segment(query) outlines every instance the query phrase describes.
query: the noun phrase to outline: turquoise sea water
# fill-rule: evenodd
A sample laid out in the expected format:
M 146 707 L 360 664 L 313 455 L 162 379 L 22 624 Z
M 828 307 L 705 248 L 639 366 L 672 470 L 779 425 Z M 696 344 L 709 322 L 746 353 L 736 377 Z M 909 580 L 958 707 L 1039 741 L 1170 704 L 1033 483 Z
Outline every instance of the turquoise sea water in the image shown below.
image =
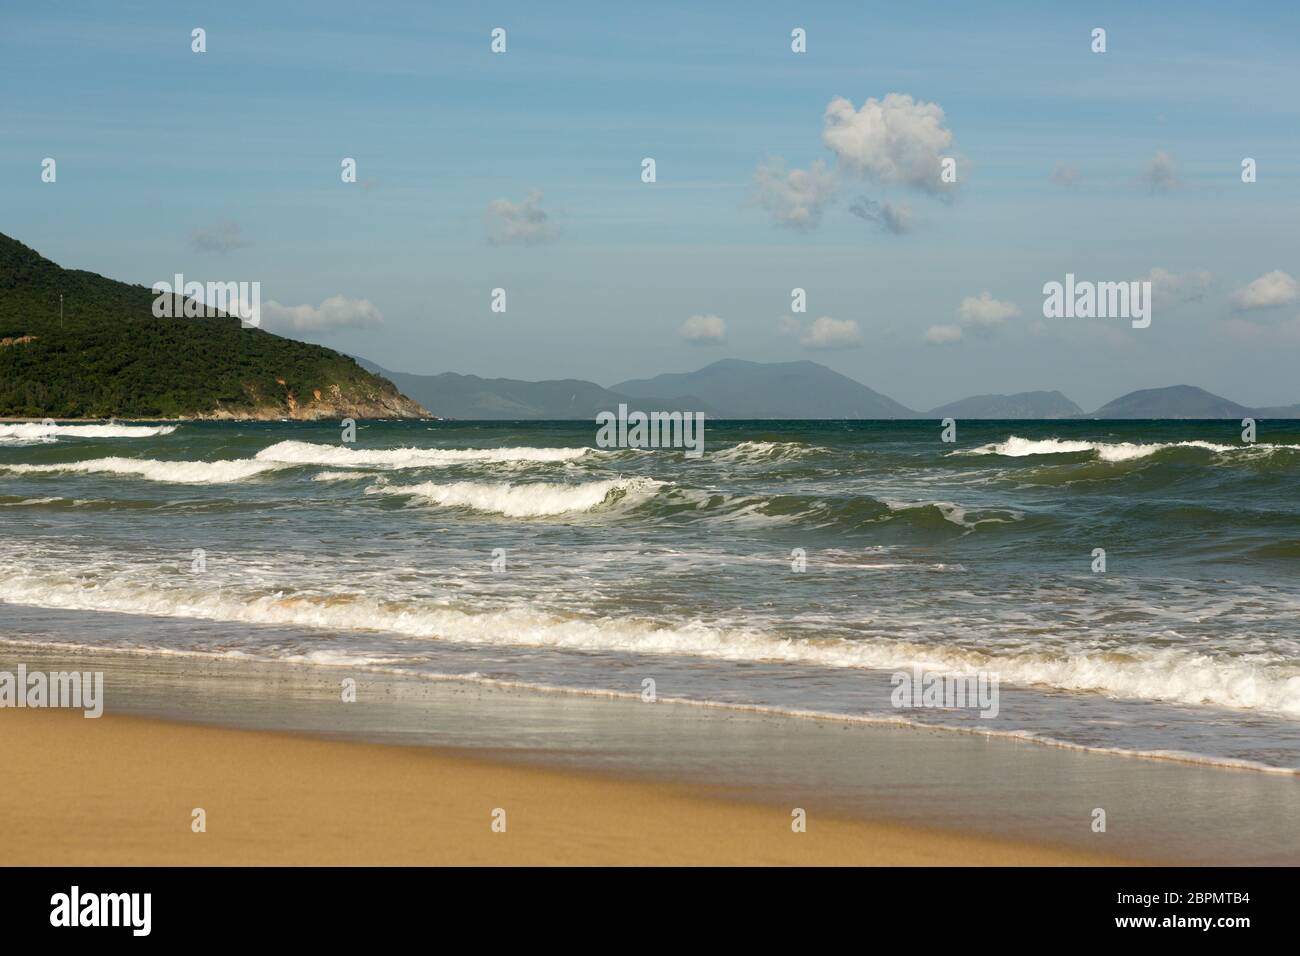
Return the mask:
M 532 685 L 585 693 L 642 696 L 650 680 L 659 698 L 863 720 L 908 721 L 1059 743 L 1278 769 L 1300 769 L 1300 425 L 1262 422 L 1256 444 L 1243 444 L 1237 422 L 1069 422 L 958 422 L 956 443 L 941 442 L 938 422 L 708 422 L 702 458 L 677 450 L 595 449 L 595 423 L 362 422 L 350 444 L 335 423 L 211 423 L 92 425 L 0 425 L 0 640 L 0 669 L 28 643 L 300 662 Z M 996 675 L 1001 697 L 996 718 L 970 708 L 896 708 L 891 675 L 909 670 Z

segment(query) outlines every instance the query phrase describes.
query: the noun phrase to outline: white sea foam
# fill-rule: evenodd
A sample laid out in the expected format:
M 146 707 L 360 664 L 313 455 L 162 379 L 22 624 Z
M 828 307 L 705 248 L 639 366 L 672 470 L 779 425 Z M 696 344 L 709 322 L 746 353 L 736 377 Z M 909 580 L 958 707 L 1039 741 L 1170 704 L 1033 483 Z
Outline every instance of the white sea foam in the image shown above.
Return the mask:
M 429 482 L 407 485 L 376 484 L 366 489 L 367 494 L 401 495 L 426 500 L 445 507 L 458 507 L 513 517 L 539 517 L 586 512 L 608 502 L 637 502 L 652 496 L 663 483 L 644 478 L 618 479 L 569 484 L 539 482 L 521 483 L 463 481 L 442 484 Z
M 93 438 L 131 438 L 160 436 L 170 434 L 176 430 L 177 426 L 133 426 L 114 424 L 96 424 L 74 425 L 32 422 L 33 423 L 0 424 L 0 442 L 7 439 L 21 440 L 48 439 L 62 437 Z
M 1218 444 L 1202 441 L 1187 441 L 1163 443 L 1114 443 L 1074 440 L 1051 439 L 1033 440 L 1012 435 L 1005 441 L 968 449 L 954 451 L 949 455 L 993 455 L 1005 457 L 1017 457 L 1094 452 L 1101 461 L 1120 462 L 1144 458 L 1170 448 L 1197 448 L 1218 453 L 1243 452 L 1259 454 L 1279 450 L 1300 450 L 1300 446 L 1271 444 L 1237 445 Z
M 897 640 L 794 637 L 757 629 L 712 626 L 701 622 L 663 624 L 632 616 L 600 617 L 565 616 L 525 607 L 480 611 L 464 610 L 425 600 L 383 600 L 362 593 L 294 594 L 152 586 L 121 575 L 105 576 L 92 583 L 80 575 L 33 572 L 17 562 L 0 564 L 0 600 L 32 606 L 114 612 L 221 621 L 325 628 L 331 631 L 374 631 L 474 645 L 539 647 L 690 656 L 733 661 L 777 661 L 838 668 L 901 669 L 915 666 L 933 672 L 968 673 L 979 670 L 995 672 L 1003 683 L 1097 692 L 1116 698 L 1167 701 L 1300 716 L 1300 668 L 1293 662 L 1260 656 L 1213 656 L 1170 647 L 1136 646 L 1121 654 L 1092 650 L 1072 654 L 1048 650 L 990 653 Z
M 531 447 L 464 449 L 401 448 L 397 449 L 366 449 L 288 440 L 276 443 L 258 452 L 255 458 L 260 461 L 302 465 L 318 465 L 332 467 L 384 467 L 398 469 L 405 468 L 436 467 L 479 462 L 561 462 L 574 460 L 596 452 L 592 449 L 583 447 L 555 448 Z
M 38 464 L 0 464 L 0 469 L 23 474 L 70 472 L 132 476 L 154 481 L 197 484 L 235 482 L 294 465 L 318 465 L 342 467 L 381 467 L 394 469 L 452 465 L 470 462 L 566 462 L 596 451 L 586 448 L 549 448 L 433 449 L 411 448 L 383 450 L 368 450 L 295 441 L 282 441 L 262 450 L 252 459 L 205 461 L 165 461 L 111 457 L 64 463 Z M 340 480 L 342 474 L 326 472 L 318 480 Z
M 244 459 L 211 461 L 166 461 L 112 457 L 72 462 L 48 464 L 0 464 L 0 469 L 21 474 L 71 473 L 118 475 L 168 483 L 207 484 L 238 482 L 285 466 L 279 463 Z

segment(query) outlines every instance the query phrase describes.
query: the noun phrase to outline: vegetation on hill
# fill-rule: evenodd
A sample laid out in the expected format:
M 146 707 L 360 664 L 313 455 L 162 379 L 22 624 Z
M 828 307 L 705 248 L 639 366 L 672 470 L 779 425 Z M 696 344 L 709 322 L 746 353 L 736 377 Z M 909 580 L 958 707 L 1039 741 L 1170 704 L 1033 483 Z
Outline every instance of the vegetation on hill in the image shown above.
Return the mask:
M 277 417 L 420 417 L 428 413 L 398 392 L 393 384 L 360 368 L 353 359 L 323 347 L 278 336 L 260 329 L 244 328 L 234 317 L 154 318 L 152 307 L 155 295 L 149 288 L 115 281 L 89 272 L 64 269 L 19 242 L 0 233 L 0 416 L 70 418 Z

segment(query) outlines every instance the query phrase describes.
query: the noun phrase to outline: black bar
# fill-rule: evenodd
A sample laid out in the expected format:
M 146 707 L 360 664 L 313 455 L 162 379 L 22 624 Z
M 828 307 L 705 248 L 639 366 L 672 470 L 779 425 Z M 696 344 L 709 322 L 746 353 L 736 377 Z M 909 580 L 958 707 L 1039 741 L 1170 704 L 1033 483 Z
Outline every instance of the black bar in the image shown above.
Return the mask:
M 1148 940 L 1202 938 L 1230 943 L 1255 930 L 1280 932 L 1293 926 L 1294 868 L 995 868 L 813 870 L 585 869 L 534 871 L 518 869 L 368 869 L 27 868 L 1 870 L 0 921 L 7 942 L 32 938 L 57 939 L 187 942 L 248 941 L 324 942 L 371 947 L 378 938 L 404 939 L 423 926 L 431 945 L 449 945 L 464 932 L 486 944 L 521 933 L 536 945 L 568 942 L 620 946 L 639 939 L 652 946 L 684 941 L 679 932 L 696 923 L 732 942 L 766 940 L 776 922 L 811 939 L 842 931 L 865 941 L 904 934 L 921 946 L 930 933 L 942 945 L 1024 937 L 1048 944 L 1100 937 Z M 149 894 L 149 935 L 136 936 L 133 927 L 52 926 L 56 895 L 70 896 L 75 885 L 83 904 L 91 894 Z

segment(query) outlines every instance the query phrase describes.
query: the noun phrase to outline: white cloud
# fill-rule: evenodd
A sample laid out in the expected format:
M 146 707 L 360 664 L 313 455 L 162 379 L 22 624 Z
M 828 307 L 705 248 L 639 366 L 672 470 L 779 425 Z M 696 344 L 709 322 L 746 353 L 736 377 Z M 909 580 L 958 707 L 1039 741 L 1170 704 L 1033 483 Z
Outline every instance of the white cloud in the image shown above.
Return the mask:
M 931 344 L 941 345 L 964 340 L 964 328 L 970 328 L 981 334 L 989 334 L 1007 320 L 1020 315 L 1022 311 L 1013 303 L 994 299 L 989 291 L 985 291 L 976 296 L 968 296 L 961 301 L 957 310 L 958 324 L 939 324 L 930 326 L 925 333 L 925 340 Z
M 836 185 L 834 175 L 821 160 L 814 161 L 807 170 L 795 169 L 787 170 L 783 159 L 773 158 L 759 164 L 754 175 L 758 203 L 770 212 L 779 224 L 796 229 L 806 229 L 818 224 L 823 209 L 833 196 Z
M 1138 281 L 1151 281 L 1152 300 L 1159 300 L 1162 305 L 1176 305 L 1198 300 L 1203 298 L 1213 278 L 1210 272 L 1202 270 L 1177 274 L 1156 266 Z
M 1078 182 L 1081 177 L 1078 167 L 1068 163 L 1058 162 L 1054 166 L 1049 176 L 1050 181 L 1055 184 L 1065 186 L 1071 186 Z
M 489 242 L 495 245 L 517 244 L 532 245 L 546 241 L 554 237 L 555 231 L 547 213 L 540 207 L 543 193 L 534 189 L 522 202 L 514 203 L 506 199 L 496 199 L 489 203 L 486 215 Z
M 251 246 L 253 241 L 244 238 L 238 223 L 228 220 L 195 230 L 190 237 L 190 245 L 195 251 L 223 254 Z
M 1242 311 L 1274 307 L 1295 302 L 1299 294 L 1296 280 L 1288 274 L 1279 270 L 1274 270 L 1259 277 L 1235 293 L 1233 300 L 1235 308 Z
M 820 317 L 813 322 L 800 338 L 801 344 L 807 348 L 818 350 L 828 350 L 854 348 L 861 344 L 861 335 L 857 322 L 853 320 L 839 320 L 829 317 Z
M 944 127 L 944 111 L 938 104 L 914 101 L 909 94 L 890 93 L 880 100 L 869 97 L 859 110 L 845 97 L 833 97 L 824 114 L 823 141 L 846 170 L 883 182 L 902 184 L 933 194 L 951 192 L 952 184 L 940 182 L 941 160 L 949 154 L 953 139 L 953 133 Z
M 292 329 L 298 331 L 327 331 L 345 328 L 358 328 L 382 324 L 382 314 L 374 304 L 364 299 L 350 299 L 339 294 L 324 300 L 318 307 L 307 304 L 292 306 L 285 306 L 273 300 L 262 305 L 261 313 L 264 326 Z
M 1180 181 L 1176 165 L 1172 157 L 1163 151 L 1158 151 L 1152 159 L 1147 163 L 1142 172 L 1141 178 L 1150 192 L 1155 193 L 1169 191 L 1180 185 Z
M 694 315 L 688 318 L 682 325 L 680 329 L 680 335 L 688 342 L 701 345 L 722 343 L 725 339 L 725 322 L 718 315 Z
M 911 209 L 905 203 L 895 206 L 888 202 L 877 202 L 863 196 L 849 206 L 849 212 L 867 221 L 879 224 L 883 230 L 900 236 L 911 228 L 913 219 Z
M 944 344 L 961 340 L 964 334 L 960 326 L 954 325 L 932 325 L 925 333 L 926 340 L 932 344 Z
M 965 297 L 958 308 L 958 316 L 961 324 L 991 328 L 1000 325 L 1008 319 L 1021 315 L 1021 311 L 1015 304 L 994 299 L 989 291 L 984 291 L 978 296 Z

